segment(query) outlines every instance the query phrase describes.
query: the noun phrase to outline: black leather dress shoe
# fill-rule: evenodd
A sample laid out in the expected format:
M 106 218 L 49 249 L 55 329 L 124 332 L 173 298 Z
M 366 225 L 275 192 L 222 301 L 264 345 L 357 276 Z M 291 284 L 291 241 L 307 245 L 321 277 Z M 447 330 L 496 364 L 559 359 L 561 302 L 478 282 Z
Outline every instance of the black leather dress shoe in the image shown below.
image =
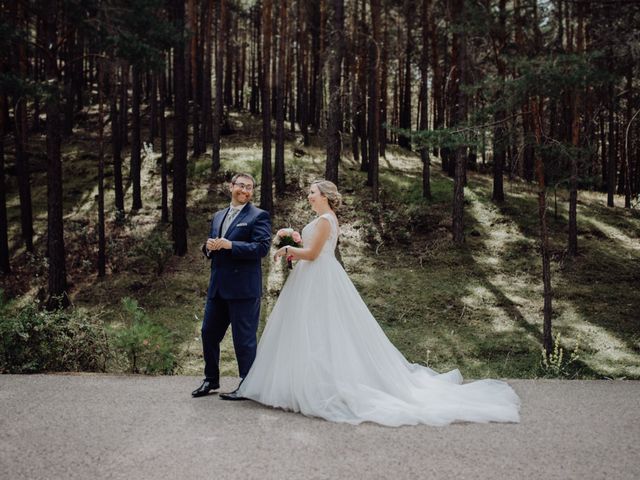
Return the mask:
M 202 384 L 202 385 L 192 392 L 192 397 L 199 397 L 209 395 L 210 391 L 219 389 L 220 387 L 219 383 L 214 383 L 213 381 L 205 379 Z
M 235 401 L 249 400 L 247 398 L 243 397 L 239 394 L 238 390 L 236 389 L 235 391 L 227 393 L 221 393 L 219 396 L 222 400 Z

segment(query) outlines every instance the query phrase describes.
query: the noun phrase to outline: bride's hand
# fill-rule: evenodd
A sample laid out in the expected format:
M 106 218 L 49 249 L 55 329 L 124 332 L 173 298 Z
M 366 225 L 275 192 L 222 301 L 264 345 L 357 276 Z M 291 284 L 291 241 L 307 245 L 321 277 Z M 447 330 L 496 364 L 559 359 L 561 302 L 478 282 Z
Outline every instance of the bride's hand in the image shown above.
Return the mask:
M 278 249 L 275 254 L 274 257 L 274 261 L 277 261 L 278 259 L 279 258 L 285 256 L 286 254 L 287 247 L 283 247 L 279 249 Z

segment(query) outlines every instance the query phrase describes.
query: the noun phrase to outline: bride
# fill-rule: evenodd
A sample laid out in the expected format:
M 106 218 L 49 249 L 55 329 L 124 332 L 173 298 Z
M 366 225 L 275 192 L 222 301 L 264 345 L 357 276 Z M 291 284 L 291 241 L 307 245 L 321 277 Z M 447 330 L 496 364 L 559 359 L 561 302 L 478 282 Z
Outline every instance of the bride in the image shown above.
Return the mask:
M 335 210 L 340 206 L 341 196 L 332 182 L 320 180 L 311 185 L 308 197 L 309 203 L 318 216 L 302 230 L 304 248 L 284 247 L 276 252 L 275 257 L 291 256 L 298 262 L 285 284 L 269 318 L 258 346 L 256 360 L 237 391 L 238 395 L 264 404 L 334 421 L 354 424 L 369 421 L 389 426 L 421 424 L 445 425 L 455 421 L 486 422 L 518 422 L 520 399 L 506 382 L 487 379 L 464 384 L 458 369 L 442 374 L 421 365 L 409 363 L 388 339 L 368 309 L 334 254 L 339 232 Z

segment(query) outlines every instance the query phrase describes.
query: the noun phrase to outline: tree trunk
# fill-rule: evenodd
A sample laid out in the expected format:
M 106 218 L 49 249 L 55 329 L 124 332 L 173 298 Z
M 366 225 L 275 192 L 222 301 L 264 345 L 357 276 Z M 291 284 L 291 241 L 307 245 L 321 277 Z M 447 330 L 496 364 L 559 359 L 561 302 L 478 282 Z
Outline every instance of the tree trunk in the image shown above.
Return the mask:
M 499 203 L 504 202 L 504 166 L 506 162 L 506 153 L 508 140 L 507 135 L 507 131 L 504 125 L 506 114 L 504 110 L 498 109 L 494 115 L 495 126 L 493 130 L 493 181 L 492 200 Z
M 45 16 L 47 48 L 46 54 L 46 79 L 50 89 L 46 107 L 47 180 L 48 229 L 47 236 L 47 245 L 49 261 L 48 295 L 47 306 L 50 309 L 67 306 L 69 302 L 67 294 L 67 286 L 63 221 L 63 201 L 61 147 L 61 129 L 59 87 L 57 64 L 57 30 L 56 22 L 58 7 L 58 0 L 51 0 L 47 5 Z
M 422 0 L 422 47 L 420 67 L 421 71 L 420 98 L 420 120 L 419 129 L 424 132 L 428 130 L 429 104 L 428 90 L 429 86 L 428 74 L 429 66 L 429 16 L 431 12 L 431 0 Z M 422 177 L 422 194 L 424 198 L 431 199 L 430 174 L 430 158 L 428 146 L 423 146 L 420 151 L 421 158 L 423 166 Z
M 464 0 L 453 0 L 452 4 L 454 29 L 453 42 L 456 72 L 455 70 L 453 126 L 460 127 L 465 123 L 467 115 L 467 95 L 465 91 L 467 75 L 467 38 L 462 23 L 465 15 L 464 8 Z M 466 171 L 467 145 L 461 145 L 456 148 L 454 162 L 455 162 L 454 183 L 453 213 L 452 217 L 453 242 L 459 245 L 464 242 L 464 188 Z
M 41 105 L 39 96 L 36 95 L 33 101 L 33 118 L 32 131 L 36 133 L 41 133 L 42 127 L 40 120 Z M 33 53 L 33 80 L 36 84 L 42 81 L 42 68 L 41 51 L 36 49 Z M 40 45 L 44 44 L 42 22 L 37 16 L 35 20 L 36 40 L 36 44 Z
M 615 107 L 614 88 L 613 83 L 609 83 L 609 101 L 608 124 L 608 155 L 607 172 L 608 176 L 607 181 L 607 205 L 610 207 L 614 207 L 614 198 L 616 183 L 616 173 L 617 168 L 614 132 L 615 126 L 614 122 L 615 114 Z
M 225 46 L 224 50 L 226 55 L 225 63 L 224 84 L 224 104 L 230 109 L 233 105 L 232 87 L 233 85 L 233 66 L 234 48 L 232 48 L 231 26 L 233 22 L 233 9 L 228 7 L 225 17 L 224 29 L 225 31 Z
M 16 103 L 14 108 L 15 146 L 16 169 L 20 201 L 21 221 L 21 227 L 22 235 L 26 249 L 29 253 L 34 251 L 33 242 L 33 220 L 31 190 L 29 158 L 26 149 L 26 130 L 27 126 L 26 103 L 26 98 L 20 98 Z
M 124 217 L 124 196 L 122 172 L 122 159 L 121 155 L 122 149 L 121 129 L 120 122 L 123 117 L 117 109 L 117 67 L 114 67 L 112 74 L 112 83 L 111 107 L 110 105 L 112 151 L 114 182 L 115 204 L 116 217 L 117 221 L 121 221 Z
M 386 149 L 388 138 L 388 102 L 389 52 L 389 26 L 391 15 L 389 11 L 390 7 L 389 3 L 385 2 L 383 8 L 383 25 L 384 29 L 382 35 L 380 72 L 381 70 L 380 87 L 380 134 L 379 132 L 380 148 L 379 155 L 382 159 L 386 157 Z
M 303 2 L 297 2 L 297 15 L 298 19 L 297 26 L 297 71 L 296 75 L 297 97 L 297 118 L 299 125 L 300 131 L 303 137 L 303 145 L 307 147 L 310 143 L 308 128 L 308 110 L 309 106 L 308 97 L 308 89 L 307 85 L 308 79 L 307 42 L 308 44 L 307 33 L 307 21 L 305 13 L 303 10 Z
M 353 159 L 356 163 L 360 163 L 359 137 L 358 122 L 359 122 L 358 111 L 360 103 L 359 95 L 358 64 L 360 60 L 359 51 L 359 40 L 358 29 L 359 11 L 358 13 L 359 2 L 357 0 L 354 6 L 354 13 L 352 17 L 350 37 L 347 37 L 348 47 L 345 52 L 348 72 L 345 76 L 348 82 L 349 88 L 350 110 L 349 114 L 350 121 L 351 147 Z
M 577 206 L 578 192 L 578 149 L 580 142 L 580 124 L 581 96 L 579 92 L 580 87 L 576 87 L 575 92 L 573 92 L 571 106 L 572 110 L 571 139 L 575 151 L 571 158 L 570 187 L 569 218 L 568 254 L 573 257 L 577 256 L 578 250 Z M 578 4 L 577 9 L 578 20 L 576 40 L 577 42 L 577 55 L 584 55 L 583 17 L 582 10 L 582 6 Z
M 273 212 L 273 202 L 272 183 L 273 185 L 271 158 L 271 87 L 270 68 L 271 60 L 272 0 L 264 0 L 262 7 L 262 22 L 261 22 L 263 34 L 262 49 L 262 63 L 261 67 L 263 81 L 262 87 L 262 169 L 260 207 L 269 212 Z
M 626 80 L 627 78 L 627 94 L 626 96 L 627 106 L 623 142 L 623 155 L 625 168 L 626 172 L 624 194 L 625 194 L 625 208 L 630 210 L 631 206 L 632 187 L 631 189 L 632 180 L 634 173 L 631 154 L 632 148 L 630 129 L 633 117 L 633 110 L 632 106 L 633 98 L 633 66 L 631 63 L 627 69 Z
M 499 203 L 504 202 L 504 168 L 506 161 L 506 153 L 508 144 L 507 131 L 505 127 L 506 117 L 506 112 L 503 107 L 499 107 L 494 114 L 493 145 L 493 181 L 492 200 Z M 497 33 L 494 45 L 494 51 L 498 73 L 499 87 L 494 97 L 494 101 L 499 105 L 504 94 L 504 85 L 506 78 L 506 65 L 501 56 L 501 52 L 504 47 L 507 38 L 506 25 L 507 16 L 506 9 L 506 0 L 499 0 L 499 18 L 497 28 Z
M 63 58 L 64 72 L 63 76 L 64 86 L 64 93 L 63 116 L 64 120 L 62 126 L 62 132 L 65 137 L 71 136 L 73 132 L 74 119 L 75 115 L 75 105 L 74 101 L 75 97 L 73 80 L 75 65 L 77 61 L 75 57 L 77 53 L 75 48 L 76 38 L 76 29 L 73 25 L 69 24 L 66 34 L 66 39 L 62 56 Z
M 538 186 L 538 209 L 540 225 L 540 241 L 543 271 L 544 303 L 543 346 L 548 357 L 553 352 L 552 328 L 552 296 L 551 277 L 550 260 L 548 240 L 548 232 L 546 218 L 546 192 L 544 166 L 539 150 L 535 148 L 534 153 L 536 174 Z M 543 105 L 541 100 L 534 98 L 530 101 L 529 110 L 533 119 L 535 146 L 541 146 L 542 140 L 542 131 L 541 120 L 543 113 Z
M 380 76 L 379 67 L 380 51 L 378 47 L 380 43 L 381 0 L 371 0 L 371 18 L 372 36 L 369 42 L 369 139 L 369 164 L 368 177 L 369 183 L 372 188 L 372 199 L 375 203 L 379 201 L 379 143 L 380 121 L 379 94 Z
M 193 140 L 192 148 L 193 156 L 197 157 L 206 151 L 204 138 L 205 134 L 204 132 L 205 128 L 202 116 L 204 108 L 202 104 L 204 85 L 204 44 L 205 40 L 204 35 L 206 11 L 206 7 L 205 2 L 199 2 L 194 8 L 192 20 L 193 24 L 190 28 L 193 36 L 193 41 L 194 45 L 192 53 L 192 83 L 192 122 Z M 198 20 L 198 7 L 200 10 L 200 20 Z
M 141 91 L 141 74 L 139 64 L 134 64 L 132 69 L 133 73 L 132 80 L 132 119 L 131 142 L 131 167 L 130 177 L 132 185 L 133 196 L 132 207 L 132 213 L 142 208 L 141 189 L 141 122 L 140 113 Z
M 166 87 L 167 79 L 163 71 L 159 80 L 159 92 L 160 96 L 158 109 L 160 129 L 161 167 L 161 220 L 164 224 L 169 222 L 168 193 L 168 169 L 167 158 L 168 154 L 167 143 L 166 112 L 165 113 L 166 93 Z
M 323 75 L 324 49 L 325 0 L 319 0 L 315 2 L 309 2 L 309 6 L 313 7 L 311 14 L 310 22 L 312 42 L 311 52 L 312 56 L 312 70 L 309 120 L 316 132 L 321 128 L 320 122 L 323 99 L 323 88 L 324 80 Z
M 413 34 L 413 20 L 415 13 L 415 6 L 412 0 L 404 0 L 404 13 L 406 29 L 406 40 L 404 64 L 404 77 L 402 95 L 402 100 L 400 110 L 400 128 L 411 132 L 411 116 L 412 112 L 411 91 L 412 82 L 411 65 L 414 47 Z M 407 149 L 411 148 L 410 136 L 403 134 L 399 134 L 398 140 L 399 146 Z
M 213 174 L 219 170 L 221 165 L 220 155 L 221 141 L 221 129 L 223 118 L 223 60 L 226 32 L 224 28 L 227 5 L 225 0 L 219 0 L 216 4 L 216 47 L 215 70 L 215 98 L 213 114 L 212 131 L 212 159 L 211 172 Z
M 213 12 L 213 0 L 207 0 L 203 6 L 204 12 L 203 30 L 204 54 L 204 65 L 202 71 L 202 88 L 201 107 L 202 141 L 202 151 L 206 152 L 207 148 L 207 144 L 212 142 L 212 110 L 211 106 L 212 72 L 212 56 L 213 50 L 212 46 L 213 40 L 212 34 Z
M 26 148 L 27 144 L 27 113 L 26 109 L 27 101 L 26 95 L 15 98 L 14 103 L 15 160 L 20 202 L 21 224 L 21 231 L 27 252 L 34 252 L 33 241 L 33 221 L 31 187 L 29 159 Z M 16 52 L 14 67 L 21 77 L 26 79 L 28 70 L 25 42 L 16 40 L 14 48 Z M 17 2 L 12 6 L 15 17 L 15 30 L 20 31 L 25 28 L 26 17 L 24 4 Z
M 443 91 L 442 70 L 439 59 L 438 36 L 436 19 L 434 13 L 428 19 L 429 25 L 430 45 L 431 59 L 430 57 L 433 78 L 432 82 L 433 110 L 433 130 L 441 129 L 444 125 L 443 100 Z M 434 147 L 433 154 L 439 156 L 439 150 Z M 444 169 L 444 163 L 441 168 Z
M 285 150 L 284 146 L 285 140 L 285 125 L 284 127 L 285 113 L 284 99 L 285 93 L 285 83 L 286 47 L 288 43 L 288 29 L 287 6 L 287 0 L 280 0 L 279 12 L 278 51 L 276 82 L 276 134 L 275 157 L 275 176 L 276 192 L 277 196 L 282 196 L 285 191 L 286 182 L 285 173 Z
M 329 6 L 329 89 L 328 116 L 326 148 L 327 155 L 325 173 L 325 178 L 338 185 L 338 174 L 342 143 L 341 139 L 342 133 L 342 101 L 341 78 L 344 47 L 344 0 L 331 0 Z
M 99 150 L 98 155 L 98 277 L 104 277 L 106 272 L 106 251 L 105 228 L 104 182 L 104 125 L 105 121 L 104 116 L 103 98 L 104 90 L 104 62 L 101 60 L 98 61 L 98 143 Z
M 125 63 L 122 67 L 121 74 L 120 113 L 121 117 L 119 122 L 121 143 L 122 147 L 126 146 L 129 142 L 128 137 L 129 128 L 128 117 L 128 94 L 129 72 L 130 68 L 128 63 Z
M 0 94 L 0 273 L 7 275 L 11 273 L 10 264 L 10 259 L 8 243 L 8 227 L 6 203 L 5 163 L 4 148 L 5 126 L 5 111 L 7 107 L 5 96 Z
M 176 44 L 174 50 L 174 76 L 175 106 L 173 178 L 172 217 L 173 217 L 172 232 L 174 247 L 174 254 L 180 256 L 186 255 L 187 249 L 187 156 L 187 132 L 188 126 L 185 63 L 185 45 L 183 39 L 185 20 L 185 9 L 184 0 L 174 0 L 174 23 L 180 39 Z
M 261 53 L 260 40 L 261 36 L 260 27 L 260 10 L 257 4 L 255 4 L 252 10 L 252 35 L 254 40 L 251 44 L 251 63 L 250 80 L 251 84 L 250 91 L 250 112 L 257 115 L 259 112 L 259 102 L 260 78 L 259 69 L 261 65 Z

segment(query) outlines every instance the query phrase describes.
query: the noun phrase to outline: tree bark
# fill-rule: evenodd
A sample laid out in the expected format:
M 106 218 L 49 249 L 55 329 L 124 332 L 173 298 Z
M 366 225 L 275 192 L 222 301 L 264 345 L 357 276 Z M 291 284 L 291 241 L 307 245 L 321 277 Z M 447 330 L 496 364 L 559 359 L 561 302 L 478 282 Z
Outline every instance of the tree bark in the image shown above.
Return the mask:
M 167 141 L 166 114 L 165 110 L 166 96 L 166 87 L 167 79 L 163 71 L 159 80 L 159 101 L 158 110 L 160 131 L 161 163 L 161 220 L 164 224 L 169 222 L 168 193 L 168 169 L 167 158 L 168 154 Z
M 632 187 L 631 186 L 634 173 L 631 151 L 632 151 L 632 140 L 630 127 L 633 120 L 633 109 L 632 105 L 633 99 L 633 64 L 631 64 L 627 67 L 626 80 L 627 80 L 626 87 L 627 93 L 626 98 L 627 104 L 623 143 L 623 154 L 625 169 L 626 171 L 624 192 L 625 196 L 625 208 L 630 210 L 631 206 Z
M 0 273 L 7 275 L 11 273 L 8 240 L 8 227 L 6 203 L 5 161 L 4 150 L 5 126 L 5 111 L 7 107 L 5 96 L 0 94 Z
M 173 221 L 172 226 L 172 233 L 174 245 L 174 254 L 180 256 L 186 255 L 187 249 L 187 156 L 187 138 L 188 120 L 187 112 L 185 43 L 184 39 L 185 27 L 185 9 L 184 0 L 173 0 L 174 12 L 174 24 L 180 38 L 174 48 L 174 83 L 175 99 L 174 103 L 175 113 L 174 136 L 173 183 L 172 212 Z
M 27 115 L 26 106 L 27 102 L 26 95 L 21 95 L 15 99 L 14 104 L 15 157 L 20 203 L 21 223 L 21 231 L 27 252 L 34 252 L 33 239 L 33 220 L 31 186 L 29 158 L 26 148 L 27 142 Z M 14 57 L 16 62 L 15 67 L 21 78 L 27 78 L 27 62 L 25 42 L 17 41 L 14 47 L 18 54 Z M 20 1 L 14 4 L 15 28 L 19 31 L 24 28 L 25 17 L 24 6 Z
M 276 194 L 279 196 L 284 195 L 286 182 L 285 173 L 285 150 L 284 146 L 285 140 L 285 128 L 284 124 L 285 116 L 285 84 L 286 48 L 288 40 L 287 0 L 280 0 L 278 22 L 278 45 L 277 72 L 275 77 L 276 83 L 276 133 L 275 156 L 275 168 L 274 172 L 275 178 Z
M 132 185 L 133 200 L 132 201 L 132 213 L 142 208 L 141 187 L 141 122 L 140 113 L 141 91 L 141 73 L 139 64 L 134 64 L 132 69 L 133 73 L 132 80 L 132 118 L 131 141 L 131 167 L 130 177 Z
M 112 152 L 114 179 L 115 207 L 116 219 L 120 222 L 124 217 L 124 196 L 122 172 L 122 159 L 121 155 L 122 149 L 122 139 L 121 135 L 122 131 L 120 123 L 123 116 L 117 109 L 117 101 L 118 95 L 116 94 L 117 88 L 117 67 L 114 66 L 112 76 L 112 89 L 110 115 L 111 119 L 111 130 Z
M 444 125 L 443 80 L 442 82 L 443 74 L 439 59 L 439 51 L 437 25 L 435 15 L 430 15 L 428 20 L 429 24 L 430 46 L 430 59 L 432 72 L 433 112 L 433 130 L 441 129 Z M 439 150 L 435 147 L 432 154 L 439 156 Z M 444 163 L 441 165 L 444 170 Z
M 98 277 L 104 277 L 106 272 L 106 251 L 105 228 L 105 213 L 104 190 L 104 125 L 105 121 L 104 116 L 103 98 L 104 92 L 104 62 L 100 59 L 98 62 L 98 143 L 99 150 L 98 155 Z
M 158 75 L 154 72 L 152 72 L 151 84 L 150 101 L 149 99 L 150 107 L 150 142 L 153 144 L 158 135 L 158 101 L 157 97 L 158 87 L 157 83 L 158 79 Z
M 383 8 L 383 27 L 381 53 L 381 64 L 380 69 L 381 73 L 380 84 L 380 134 L 379 132 L 380 148 L 379 155 L 382 159 L 386 157 L 387 135 L 388 131 L 387 127 L 388 123 L 388 95 L 389 59 L 389 26 L 391 15 L 389 10 L 390 6 L 388 2 L 385 2 Z
M 368 93 L 367 82 L 367 78 L 369 42 L 369 32 L 366 21 L 366 7 L 367 1 L 363 0 L 362 3 L 356 36 L 359 40 L 358 42 L 359 48 L 357 58 L 357 72 L 356 99 L 358 103 L 355 108 L 356 115 L 355 117 L 357 134 L 360 144 L 360 152 L 361 158 L 360 171 L 365 172 L 369 172 L 370 164 L 369 160 L 370 158 L 368 133 L 367 128 L 369 115 L 368 114 L 367 97 Z M 371 186 L 368 178 L 366 183 Z
M 428 130 L 429 104 L 428 90 L 429 86 L 428 74 L 429 70 L 429 16 L 431 13 L 431 0 L 423 0 L 421 12 L 422 14 L 422 47 L 420 67 L 421 71 L 420 98 L 420 123 L 419 128 L 422 132 Z M 422 194 L 424 198 L 431 199 L 430 172 L 430 156 L 428 146 L 421 147 L 420 153 L 423 166 L 422 175 Z
M 308 111 L 307 90 L 307 69 L 306 54 L 307 46 L 306 23 L 306 16 L 303 7 L 303 1 L 298 1 L 296 13 L 297 14 L 296 51 L 296 117 L 300 131 L 303 136 L 303 146 L 309 146 L 309 136 L 307 124 Z
M 273 181 L 271 159 L 271 81 L 270 74 L 271 58 L 272 0 L 264 0 L 262 7 L 262 23 L 261 21 L 263 35 L 262 48 L 262 63 L 261 68 L 263 80 L 262 85 L 262 169 L 260 207 L 269 212 L 273 212 L 273 198 L 272 187 Z
M 202 148 L 203 152 L 207 150 L 207 144 L 212 142 L 212 108 L 211 104 L 212 98 L 212 70 L 213 38 L 212 34 L 213 14 L 213 0 L 207 0 L 203 6 L 204 12 L 203 38 L 204 46 L 204 65 L 202 71 L 202 99 L 201 97 L 202 109 L 201 122 L 203 131 L 202 140 L 203 143 Z
M 506 116 L 506 112 L 503 107 L 498 107 L 494 115 L 493 144 L 493 181 L 492 200 L 499 203 L 504 202 L 504 168 L 506 161 L 506 154 L 508 141 L 507 136 L 507 129 L 505 128 Z M 496 59 L 499 86 L 494 97 L 494 101 L 499 104 L 502 100 L 504 93 L 504 86 L 506 79 L 506 65 L 501 55 L 507 38 L 506 25 L 507 16 L 506 11 L 506 0 L 499 0 L 499 16 L 496 37 L 494 41 L 494 52 Z
M 411 116 L 412 112 L 411 91 L 412 82 L 411 69 L 411 65 L 414 47 L 413 34 L 413 20 L 415 13 L 415 6 L 412 0 L 404 0 L 404 13 L 406 29 L 406 39 L 404 65 L 404 77 L 402 95 L 402 100 L 400 108 L 399 128 L 409 131 L 411 130 Z M 399 134 L 398 139 L 399 146 L 407 149 L 411 148 L 410 136 L 403 134 Z
M 616 157 L 617 150 L 615 146 L 615 139 L 614 135 L 615 127 L 615 109 L 614 86 L 612 82 L 609 85 L 609 101 L 608 124 L 608 155 L 607 172 L 608 176 L 607 181 L 607 206 L 614 207 L 614 198 L 616 183 L 617 164 Z
M 221 129 L 223 118 L 223 58 L 226 33 L 224 27 L 224 18 L 226 15 L 226 0 L 219 0 L 216 4 L 216 47 L 215 70 L 215 99 L 213 112 L 212 133 L 212 159 L 211 172 L 213 174 L 219 170 L 221 165 L 220 157 L 221 139 Z
M 67 294 L 67 285 L 63 228 L 63 201 L 61 147 L 60 97 L 57 64 L 57 30 L 56 22 L 58 6 L 58 0 L 50 0 L 47 4 L 45 16 L 47 48 L 46 55 L 46 78 L 49 89 L 49 95 L 46 106 L 47 179 L 48 223 L 47 243 L 49 260 L 47 308 L 52 309 L 66 306 L 70 303 Z
M 341 84 L 342 64 L 344 48 L 344 0 L 331 0 L 329 8 L 329 88 L 328 117 L 326 147 L 327 155 L 325 173 L 325 178 L 338 186 L 338 174 L 342 143 L 342 95 Z
M 572 110 L 571 139 L 575 151 L 571 158 L 570 187 L 569 216 L 568 249 L 568 254 L 574 258 L 578 253 L 577 203 L 578 195 L 578 150 L 580 143 L 580 120 L 581 102 L 580 87 L 576 87 L 573 93 L 571 105 Z M 578 4 L 576 7 L 577 11 L 578 21 L 576 38 L 577 44 L 577 55 L 584 55 L 583 15 L 582 6 Z
M 193 136 L 192 147 L 193 157 L 197 157 L 203 153 L 206 149 L 204 139 L 204 125 L 202 121 L 203 106 L 201 103 L 203 99 L 204 51 L 204 18 L 206 15 L 206 6 L 199 4 L 205 2 L 197 2 L 199 5 L 194 5 L 191 20 L 192 24 L 189 29 L 193 36 L 192 43 L 191 61 L 192 109 L 192 126 Z M 200 8 L 200 22 L 198 19 L 198 8 Z
M 538 189 L 538 208 L 540 227 L 540 239 L 543 273 L 544 301 L 543 346 L 548 357 L 553 352 L 552 328 L 552 294 L 550 260 L 548 238 L 548 231 L 546 217 L 546 190 L 545 181 L 544 164 L 538 149 L 534 150 L 535 167 Z M 541 120 L 543 113 L 543 101 L 537 98 L 531 98 L 528 109 L 531 113 L 534 129 L 534 140 L 537 147 L 541 146 L 542 142 L 542 129 Z
M 379 94 L 380 76 L 379 70 L 380 48 L 379 50 L 380 40 L 381 4 L 380 0 L 371 0 L 371 18 L 372 36 L 369 42 L 369 140 L 369 164 L 368 177 L 369 183 L 372 189 L 372 199 L 375 203 L 379 201 L 379 143 L 380 121 Z
M 225 31 L 225 46 L 224 50 L 226 55 L 225 63 L 224 84 L 224 104 L 229 108 L 233 106 L 232 85 L 233 87 L 233 61 L 235 48 L 232 44 L 231 30 L 231 26 L 233 23 L 233 9 L 228 8 L 225 17 L 224 29 Z
M 462 126 L 466 120 L 467 114 L 467 95 L 464 90 L 467 82 L 467 39 L 463 23 L 466 14 L 464 0 L 452 0 L 453 21 L 455 32 L 453 36 L 453 47 L 455 51 L 455 70 L 453 126 Z M 467 145 L 461 145 L 456 148 L 454 160 L 455 164 L 452 226 L 454 243 L 459 245 L 464 242 L 464 188 L 466 171 Z

